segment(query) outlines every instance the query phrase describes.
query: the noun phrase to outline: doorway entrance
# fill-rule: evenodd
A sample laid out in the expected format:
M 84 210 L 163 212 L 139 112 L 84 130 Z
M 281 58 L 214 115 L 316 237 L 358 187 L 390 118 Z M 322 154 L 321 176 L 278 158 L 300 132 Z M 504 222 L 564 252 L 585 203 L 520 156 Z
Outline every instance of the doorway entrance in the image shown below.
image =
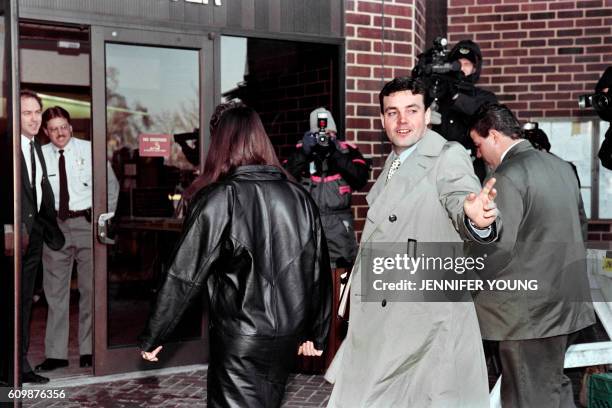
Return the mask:
M 92 61 L 94 197 L 94 212 L 97 225 L 95 249 L 95 334 L 95 374 L 99 375 L 150 368 L 207 362 L 207 324 L 203 310 L 204 298 L 192 306 L 164 349 L 164 358 L 153 367 L 141 359 L 137 347 L 137 338 L 144 327 L 166 264 L 179 237 L 182 220 L 174 214 L 182 191 L 193 180 L 198 167 L 188 160 L 185 152 L 201 148 L 200 137 L 206 137 L 206 131 L 201 133 L 203 117 L 208 117 L 212 108 L 212 42 L 205 37 L 137 30 L 92 27 Z M 106 186 L 110 170 L 114 172 L 120 183 L 119 201 L 115 212 L 108 207 Z
M 207 358 L 206 322 L 201 302 L 194 305 L 165 347 L 163 360 L 158 365 L 144 364 L 137 350 L 137 337 L 144 327 L 164 269 L 181 228 L 182 220 L 175 215 L 175 207 L 183 190 L 198 173 L 198 160 L 207 132 L 200 132 L 202 119 L 212 108 L 213 42 L 201 36 L 99 27 L 64 25 L 24 20 L 20 24 L 21 87 L 33 90 L 43 99 L 43 107 L 60 106 L 68 111 L 72 117 L 73 137 L 92 142 L 92 156 L 83 162 L 91 168 L 91 180 L 77 180 L 92 187 L 92 243 L 94 263 L 93 336 L 93 368 L 79 368 L 78 327 L 78 277 L 73 273 L 70 315 L 69 366 L 43 374 L 53 379 L 85 375 L 98 375 L 205 362 Z M 34 366 L 46 359 L 44 343 L 47 309 L 44 293 L 39 291 L 39 301 L 34 305 L 29 358 Z M 108 198 L 111 194 L 108 182 L 114 175 L 119 183 L 119 197 L 116 207 Z M 48 142 L 41 131 L 43 143 Z

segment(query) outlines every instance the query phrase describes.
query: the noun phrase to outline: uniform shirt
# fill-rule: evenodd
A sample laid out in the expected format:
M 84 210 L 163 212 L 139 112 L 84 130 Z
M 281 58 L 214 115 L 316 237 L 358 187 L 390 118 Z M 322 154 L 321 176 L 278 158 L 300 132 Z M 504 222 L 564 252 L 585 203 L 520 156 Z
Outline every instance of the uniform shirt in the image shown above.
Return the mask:
M 37 204 L 37 210 L 40 210 L 42 199 L 42 184 L 43 170 L 41 162 L 37 152 L 35 149 L 36 175 L 35 186 L 36 190 Z M 24 157 L 29 179 L 32 185 L 32 172 L 30 155 L 31 147 L 30 142 L 35 139 L 30 139 L 22 134 L 21 137 L 21 147 L 22 153 Z
M 69 196 L 69 211 L 75 211 L 85 210 L 92 207 L 92 159 L 91 142 L 79 139 L 73 136 L 68 143 L 63 149 L 65 159 L 67 180 Z M 59 210 L 59 167 L 60 149 L 52 143 L 50 143 L 42 147 L 44 157 L 47 164 L 48 175 L 51 186 L 54 193 L 56 210 Z M 108 203 L 109 211 L 114 211 L 116 207 L 118 197 L 119 185 L 112 169 L 108 165 Z

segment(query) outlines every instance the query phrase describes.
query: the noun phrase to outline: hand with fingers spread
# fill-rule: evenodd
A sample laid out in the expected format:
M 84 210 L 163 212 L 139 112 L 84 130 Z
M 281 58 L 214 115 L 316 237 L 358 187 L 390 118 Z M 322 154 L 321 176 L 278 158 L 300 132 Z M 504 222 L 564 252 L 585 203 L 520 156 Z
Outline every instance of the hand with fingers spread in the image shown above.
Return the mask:
M 468 194 L 464 202 L 464 213 L 476 227 L 483 229 L 489 227 L 496 219 L 498 212 L 494 200 L 497 194 L 496 189 L 492 187 L 495 185 L 496 179 L 491 177 L 487 182 L 479 194 L 473 193 Z
M 157 354 L 161 351 L 163 347 L 159 346 L 152 351 L 151 352 L 141 351 L 141 357 L 145 360 L 152 362 L 156 362 L 158 361 Z
M 321 356 L 323 352 L 322 350 L 317 350 L 314 346 L 313 342 L 311 341 L 307 341 L 303 343 L 299 347 L 298 351 L 298 355 L 311 356 Z

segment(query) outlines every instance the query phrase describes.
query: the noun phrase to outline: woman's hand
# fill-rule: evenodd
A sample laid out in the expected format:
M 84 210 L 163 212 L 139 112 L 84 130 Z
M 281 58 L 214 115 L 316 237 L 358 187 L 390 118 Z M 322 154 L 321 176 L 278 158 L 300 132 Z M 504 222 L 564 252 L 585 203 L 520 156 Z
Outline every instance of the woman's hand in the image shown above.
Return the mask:
M 151 352 L 141 351 L 141 357 L 145 360 L 152 362 L 156 362 L 158 361 L 157 354 L 161 351 L 163 347 L 159 346 L 156 348 Z
M 306 341 L 300 345 L 298 352 L 298 355 L 311 356 L 321 356 L 323 352 L 322 350 L 316 350 L 312 341 Z

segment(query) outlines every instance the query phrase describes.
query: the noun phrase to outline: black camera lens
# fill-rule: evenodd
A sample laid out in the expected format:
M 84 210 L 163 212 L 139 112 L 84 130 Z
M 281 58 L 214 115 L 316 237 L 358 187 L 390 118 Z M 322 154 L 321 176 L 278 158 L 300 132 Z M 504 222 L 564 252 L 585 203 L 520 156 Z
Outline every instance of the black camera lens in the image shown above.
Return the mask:
M 598 93 L 593 95 L 592 100 L 592 104 L 593 108 L 597 111 L 602 111 L 606 110 L 610 108 L 612 104 L 611 105 L 610 95 L 602 93 Z
M 319 146 L 324 147 L 328 147 L 329 145 L 329 137 L 327 134 L 323 133 L 319 133 L 317 137 L 317 142 Z
M 591 107 L 596 111 L 604 111 L 608 109 L 612 106 L 611 96 L 609 94 L 599 93 L 593 94 L 580 95 L 578 98 L 578 104 L 580 109 L 586 109 Z

